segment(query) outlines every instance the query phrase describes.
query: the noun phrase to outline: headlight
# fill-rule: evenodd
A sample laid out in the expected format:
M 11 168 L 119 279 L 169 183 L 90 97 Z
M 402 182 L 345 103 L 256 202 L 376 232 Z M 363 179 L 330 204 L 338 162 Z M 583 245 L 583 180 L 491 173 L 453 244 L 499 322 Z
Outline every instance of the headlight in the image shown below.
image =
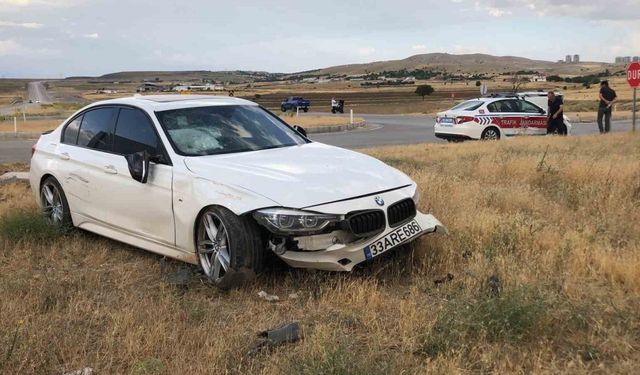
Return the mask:
M 418 186 L 416 186 L 416 189 L 412 198 L 417 206 L 420 200 L 420 191 Z
M 341 216 L 302 211 L 292 209 L 276 208 L 257 210 L 253 215 L 258 222 L 274 233 L 285 235 L 302 235 L 320 232 L 330 224 L 341 220 Z

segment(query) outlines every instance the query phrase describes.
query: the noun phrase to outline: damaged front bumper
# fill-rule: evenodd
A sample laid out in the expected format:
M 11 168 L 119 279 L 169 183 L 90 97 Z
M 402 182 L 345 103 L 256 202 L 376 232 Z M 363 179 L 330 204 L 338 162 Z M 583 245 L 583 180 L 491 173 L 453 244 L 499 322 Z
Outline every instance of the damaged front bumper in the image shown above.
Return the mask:
M 311 251 L 286 251 L 278 255 L 290 266 L 298 268 L 309 268 L 330 271 L 351 271 L 355 265 L 374 258 L 374 257 L 399 246 L 413 241 L 426 234 L 433 233 L 446 233 L 446 228 L 433 215 L 417 212 L 415 217 L 407 222 L 394 228 L 387 226 L 384 231 L 373 237 L 346 244 L 338 244 L 332 245 L 323 250 Z

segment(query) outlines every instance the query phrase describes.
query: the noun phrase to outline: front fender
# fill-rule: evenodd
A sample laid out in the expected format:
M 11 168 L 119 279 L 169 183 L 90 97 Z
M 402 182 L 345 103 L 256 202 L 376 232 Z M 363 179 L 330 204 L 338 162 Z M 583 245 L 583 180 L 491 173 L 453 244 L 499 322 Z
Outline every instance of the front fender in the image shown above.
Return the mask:
M 203 208 L 214 205 L 223 206 L 239 216 L 261 208 L 278 206 L 278 203 L 244 188 L 222 184 L 201 177 L 195 176 L 189 172 L 180 172 L 174 171 L 173 186 L 173 205 L 176 233 L 176 245 L 186 251 L 195 252 L 195 247 L 193 239 L 196 218 Z

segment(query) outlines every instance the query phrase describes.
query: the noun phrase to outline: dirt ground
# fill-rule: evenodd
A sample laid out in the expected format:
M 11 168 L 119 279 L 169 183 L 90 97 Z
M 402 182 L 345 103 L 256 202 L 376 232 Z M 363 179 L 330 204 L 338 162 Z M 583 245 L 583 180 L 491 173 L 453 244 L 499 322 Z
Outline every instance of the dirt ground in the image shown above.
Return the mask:
M 245 288 L 228 292 L 218 291 L 197 274 L 184 284 L 176 285 L 172 276 L 185 265 L 79 230 L 63 234 L 43 225 L 27 184 L 0 185 L 0 374 L 57 374 L 90 366 L 99 374 L 277 374 L 570 373 L 636 373 L 640 356 L 640 180 L 640 137 L 624 133 L 602 136 L 526 138 L 494 143 L 430 144 L 363 150 L 410 175 L 420 185 L 420 210 L 433 213 L 449 228 L 449 234 L 428 236 L 415 243 L 413 251 L 401 249 L 347 274 L 304 271 L 275 266 Z M 301 341 L 249 355 L 258 332 L 294 320 L 300 321 L 304 337 Z M 261 290 L 280 296 L 280 302 L 270 303 L 257 297 Z

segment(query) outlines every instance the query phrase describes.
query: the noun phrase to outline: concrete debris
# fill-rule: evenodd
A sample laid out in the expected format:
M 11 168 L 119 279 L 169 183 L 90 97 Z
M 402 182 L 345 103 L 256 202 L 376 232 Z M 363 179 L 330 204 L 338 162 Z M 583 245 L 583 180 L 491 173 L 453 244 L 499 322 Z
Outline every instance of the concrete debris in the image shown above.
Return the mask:
M 95 372 L 94 371 L 93 369 L 89 367 L 85 367 L 85 368 L 62 374 L 65 375 L 91 375 Z
M 260 291 L 257 296 L 269 302 L 275 302 L 279 301 L 279 297 L 276 295 L 271 295 L 264 291 Z
M 19 181 L 23 181 L 28 182 L 29 180 L 29 172 L 8 172 L 0 176 L 0 185 L 7 184 Z

